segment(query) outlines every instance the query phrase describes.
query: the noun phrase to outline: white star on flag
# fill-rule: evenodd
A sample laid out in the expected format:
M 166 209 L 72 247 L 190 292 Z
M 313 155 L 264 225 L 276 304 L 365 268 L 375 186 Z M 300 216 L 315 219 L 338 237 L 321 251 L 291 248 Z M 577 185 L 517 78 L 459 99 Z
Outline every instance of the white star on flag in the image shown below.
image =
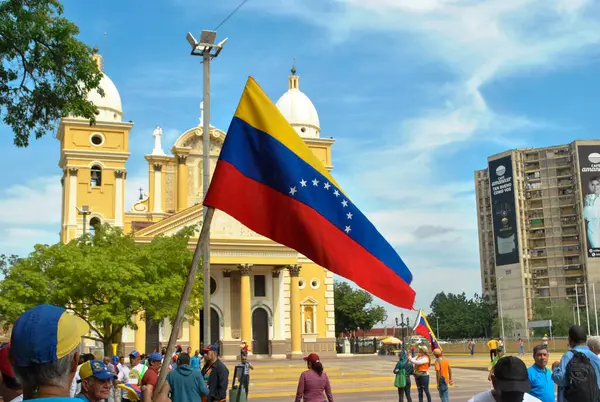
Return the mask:
M 328 182 L 324 184 L 324 188 L 327 190 L 329 190 L 329 189 L 331 186 Z
M 289 192 L 289 195 L 290 193 L 293 197 L 297 191 L 296 187 L 294 186 L 293 188 L 292 186 Z
M 345 232 L 348 233 L 350 233 L 351 229 L 351 228 L 350 226 L 346 226 L 345 228 Z
M 333 191 L 335 192 L 333 192 L 336 197 L 338 197 L 340 194 L 338 190 L 337 189 Z
M 300 183 L 302 187 L 306 187 L 307 185 L 307 181 L 303 179 L 300 181 Z
M 353 216 L 354 215 L 350 212 L 346 214 L 347 218 L 347 219 L 351 220 Z
M 343 207 L 347 207 L 348 205 L 348 204 L 347 200 L 343 200 L 342 203 Z
M 312 182 L 313 186 L 317 186 L 319 183 L 319 182 L 316 178 L 312 180 Z

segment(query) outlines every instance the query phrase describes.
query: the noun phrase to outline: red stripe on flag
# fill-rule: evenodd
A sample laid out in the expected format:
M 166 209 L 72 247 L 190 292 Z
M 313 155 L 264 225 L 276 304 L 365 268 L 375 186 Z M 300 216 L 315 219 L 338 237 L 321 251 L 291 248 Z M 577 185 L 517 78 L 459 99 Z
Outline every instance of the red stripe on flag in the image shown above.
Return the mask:
M 399 307 L 412 308 L 414 303 L 415 291 L 394 272 L 312 208 L 263 184 L 244 176 L 232 165 L 220 159 L 217 165 L 205 204 L 227 213 L 254 231 L 273 240 L 296 250 L 318 264 L 345 278 L 349 279 L 365 290 Z

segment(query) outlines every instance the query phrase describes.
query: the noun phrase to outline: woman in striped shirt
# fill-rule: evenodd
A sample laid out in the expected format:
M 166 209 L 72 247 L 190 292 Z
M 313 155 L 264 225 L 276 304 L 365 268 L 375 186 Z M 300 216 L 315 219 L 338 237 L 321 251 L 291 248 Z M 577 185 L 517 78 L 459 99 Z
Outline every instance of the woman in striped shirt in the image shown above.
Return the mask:
M 324 402 L 324 394 L 325 392 L 327 402 L 334 402 L 330 384 L 327 374 L 323 372 L 323 366 L 317 354 L 313 353 L 303 359 L 307 362 L 308 370 L 302 373 L 299 380 L 295 402 Z

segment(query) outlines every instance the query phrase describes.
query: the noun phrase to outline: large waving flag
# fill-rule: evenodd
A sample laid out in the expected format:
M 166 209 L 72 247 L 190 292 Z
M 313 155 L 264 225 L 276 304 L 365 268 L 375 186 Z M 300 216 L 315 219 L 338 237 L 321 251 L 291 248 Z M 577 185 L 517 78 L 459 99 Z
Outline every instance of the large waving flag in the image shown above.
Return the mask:
M 440 346 L 434 333 L 429 324 L 425 315 L 422 310 L 420 310 L 416 320 L 416 324 L 414 328 L 414 332 L 426 338 L 431 344 L 432 350 L 436 348 L 442 350 L 441 346 Z
M 294 249 L 316 263 L 349 280 L 378 297 L 397 306 L 413 308 L 415 293 L 410 286 L 412 274 L 392 247 L 350 200 L 325 168 L 254 80 L 249 78 L 226 137 L 205 202 L 209 206 L 222 210 L 261 235 Z

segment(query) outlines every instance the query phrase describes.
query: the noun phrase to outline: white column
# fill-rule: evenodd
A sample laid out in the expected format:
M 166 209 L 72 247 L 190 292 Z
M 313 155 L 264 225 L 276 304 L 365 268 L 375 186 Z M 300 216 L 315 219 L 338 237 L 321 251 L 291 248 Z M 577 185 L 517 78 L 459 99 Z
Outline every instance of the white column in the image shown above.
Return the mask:
M 223 340 L 227 341 L 232 340 L 231 321 L 231 270 L 223 270 L 223 310 L 224 314 L 223 321 L 224 319 L 223 334 Z
M 67 221 L 69 226 L 77 226 L 77 209 L 76 211 L 77 203 L 77 168 L 68 168 L 69 178 L 69 193 L 67 210 L 67 214 L 68 218 Z
M 123 227 L 123 214 L 124 206 L 123 201 L 124 177 L 126 173 L 122 170 L 115 170 L 115 206 L 114 225 L 118 227 Z
M 153 196 L 154 200 L 154 204 L 153 213 L 162 213 L 162 173 L 161 175 L 162 165 L 160 164 L 154 164 L 154 192 Z
M 275 268 L 272 272 L 272 289 L 273 311 L 273 339 L 278 340 L 284 339 L 283 332 L 283 318 L 282 314 L 283 308 L 283 293 L 281 290 L 282 281 L 280 279 L 282 272 L 282 268 Z

